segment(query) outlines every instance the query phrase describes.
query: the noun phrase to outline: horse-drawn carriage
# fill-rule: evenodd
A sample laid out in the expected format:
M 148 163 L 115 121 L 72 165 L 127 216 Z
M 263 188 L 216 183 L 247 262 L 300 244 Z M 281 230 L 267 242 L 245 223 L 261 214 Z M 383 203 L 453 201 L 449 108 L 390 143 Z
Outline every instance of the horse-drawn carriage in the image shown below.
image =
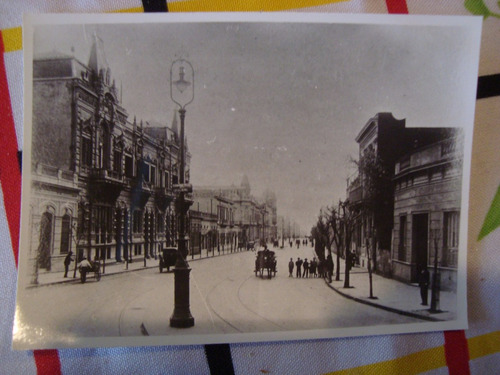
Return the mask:
M 255 263 L 255 275 L 264 278 L 264 270 L 267 270 L 267 276 L 269 279 L 276 275 L 277 270 L 276 269 L 277 261 L 274 252 L 267 249 L 261 250 L 257 252 Z
M 175 247 L 166 247 L 168 248 L 163 248 L 159 256 L 159 271 L 161 274 L 166 267 L 168 273 L 170 271 L 170 267 L 172 267 L 176 264 L 177 256 L 177 248 Z

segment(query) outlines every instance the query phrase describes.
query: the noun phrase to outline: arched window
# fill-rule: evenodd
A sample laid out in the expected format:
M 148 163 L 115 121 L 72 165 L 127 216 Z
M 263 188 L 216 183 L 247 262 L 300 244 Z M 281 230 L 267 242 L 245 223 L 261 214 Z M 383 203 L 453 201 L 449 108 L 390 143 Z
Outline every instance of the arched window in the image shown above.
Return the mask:
M 70 215 L 66 214 L 62 217 L 61 233 L 60 254 L 64 254 L 68 253 L 71 248 L 71 219 Z
M 84 130 L 82 133 L 81 142 L 81 154 L 80 163 L 82 167 L 86 167 L 88 168 L 92 166 L 92 137 L 90 132 Z
M 47 211 L 42 214 L 40 222 L 40 231 L 39 244 L 37 252 L 37 259 L 39 268 L 44 268 L 50 271 L 51 267 L 52 240 L 53 228 L 53 221 L 54 215 L 50 212 Z
M 103 168 L 108 169 L 110 168 L 111 140 L 111 135 L 109 130 L 107 126 L 104 126 L 103 133 Z
M 100 127 L 98 139 L 98 146 L 97 150 L 98 154 L 98 162 L 99 168 L 109 170 L 111 167 L 111 134 L 110 130 L 105 122 L 103 122 Z
M 113 167 L 113 171 L 120 175 L 122 174 L 122 160 L 123 150 L 122 152 L 121 148 L 118 147 L 114 149 Z

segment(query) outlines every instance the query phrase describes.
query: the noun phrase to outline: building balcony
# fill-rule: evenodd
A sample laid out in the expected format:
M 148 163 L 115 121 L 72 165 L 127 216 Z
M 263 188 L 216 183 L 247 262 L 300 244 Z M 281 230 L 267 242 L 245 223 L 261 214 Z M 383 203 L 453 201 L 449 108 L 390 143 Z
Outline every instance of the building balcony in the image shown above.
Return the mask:
M 72 171 L 59 169 L 59 168 L 46 165 L 42 164 L 37 164 L 34 171 L 33 176 L 33 182 L 37 184 L 42 184 L 44 185 L 57 187 L 59 189 L 63 189 L 73 191 L 79 191 L 78 182 L 78 175 Z
M 347 191 L 347 195 L 349 202 L 353 203 L 357 203 L 362 201 L 363 199 L 363 189 L 360 182 L 359 178 L 356 178 L 348 187 Z
M 155 203 L 159 210 L 163 212 L 170 204 L 174 199 L 175 197 L 167 188 L 163 187 L 158 187 L 154 189 L 154 195 Z
M 89 175 L 89 188 L 90 194 L 93 199 L 108 202 L 115 202 L 120 193 L 125 187 L 125 182 L 123 177 L 119 173 L 102 168 L 91 168 Z
M 145 181 L 144 181 L 142 177 L 136 177 L 131 180 L 131 189 L 132 201 L 135 206 L 139 208 L 143 208 L 148 200 L 153 194 L 153 190 L 149 184 Z

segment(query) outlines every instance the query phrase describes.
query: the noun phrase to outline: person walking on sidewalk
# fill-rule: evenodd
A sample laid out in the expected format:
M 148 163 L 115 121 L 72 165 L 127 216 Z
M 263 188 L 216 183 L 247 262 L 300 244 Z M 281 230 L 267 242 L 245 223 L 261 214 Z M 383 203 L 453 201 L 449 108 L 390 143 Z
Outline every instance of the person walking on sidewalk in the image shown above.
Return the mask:
M 419 283 L 421 299 L 421 305 L 425 305 L 424 306 L 428 305 L 428 289 L 430 277 L 429 272 L 426 266 L 425 265 L 419 275 L 418 281 Z
M 292 258 L 291 257 L 288 265 L 289 269 L 289 277 L 293 277 L 293 275 L 294 263 Z
M 326 270 L 329 284 L 330 283 L 332 282 L 332 277 L 334 269 L 334 265 L 333 260 L 331 255 L 330 253 L 327 257 L 326 262 Z
M 296 263 L 295 261 L 296 269 L 296 276 L 297 278 L 301 278 L 301 268 L 303 261 L 298 256 Z
M 71 263 L 73 260 L 72 253 L 73 255 L 72 251 L 69 251 L 64 260 L 64 265 L 65 269 L 64 278 L 67 278 L 68 270 L 69 272 L 69 267 Z

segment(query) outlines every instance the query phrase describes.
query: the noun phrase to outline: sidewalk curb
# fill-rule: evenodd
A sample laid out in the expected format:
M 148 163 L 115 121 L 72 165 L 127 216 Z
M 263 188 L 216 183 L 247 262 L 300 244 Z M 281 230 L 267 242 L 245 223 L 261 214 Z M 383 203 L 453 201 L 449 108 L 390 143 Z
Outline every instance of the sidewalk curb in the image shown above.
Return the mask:
M 35 285 L 31 284 L 25 287 L 26 289 L 30 289 L 48 286 L 55 285 L 74 283 L 80 283 L 80 277 L 73 278 L 72 276 L 62 280 L 36 284 Z M 154 268 L 158 268 L 158 264 L 154 264 L 156 265 L 143 267 L 132 269 L 124 269 L 116 272 L 108 273 L 101 273 L 101 278 L 107 276 L 143 270 Z M 242 252 L 232 252 L 219 255 L 201 258 L 187 259 L 189 262 L 206 259 L 211 259 L 219 257 L 224 256 L 240 253 Z M 93 276 L 88 276 L 89 279 L 93 279 Z M 169 273 L 173 273 L 173 268 Z M 164 272 L 167 273 L 167 271 Z
M 324 280 L 326 285 L 333 290 L 342 296 L 360 303 L 375 307 L 391 312 L 423 320 L 435 322 L 446 321 L 441 319 L 440 319 L 411 312 L 410 311 L 402 310 L 376 303 L 352 296 L 346 293 L 341 292 L 339 289 L 329 284 L 325 278 Z
M 45 283 L 41 283 L 34 285 L 29 285 L 25 288 L 29 289 L 54 285 L 72 283 L 80 283 L 80 277 L 74 277 L 76 278 L 71 277 L 58 281 L 49 282 Z M 125 269 L 120 271 L 109 273 L 101 273 L 101 278 L 107 276 L 125 273 L 138 271 L 153 268 L 157 268 L 158 266 L 156 265 L 154 266 L 150 266 L 133 269 L 128 269 L 130 270 Z M 95 276 L 88 276 L 87 278 L 92 280 Z M 91 274 L 93 273 L 92 271 Z

